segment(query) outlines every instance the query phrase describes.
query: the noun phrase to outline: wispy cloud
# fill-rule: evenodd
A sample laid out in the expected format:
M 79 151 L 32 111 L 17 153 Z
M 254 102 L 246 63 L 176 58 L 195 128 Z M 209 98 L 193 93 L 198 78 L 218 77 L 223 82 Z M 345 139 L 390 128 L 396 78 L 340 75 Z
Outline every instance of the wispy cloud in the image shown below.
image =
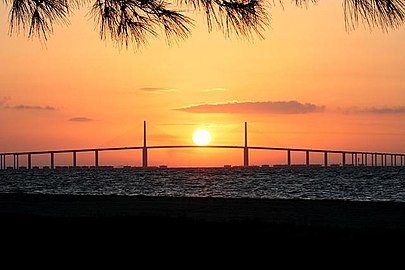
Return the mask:
M 203 89 L 202 92 L 220 92 L 227 91 L 227 89 L 225 88 L 210 88 L 208 89 Z
M 75 118 L 71 118 L 67 121 L 76 122 L 89 122 L 94 121 L 93 119 L 85 117 L 73 117 Z
M 164 93 L 177 92 L 177 89 L 169 88 L 153 87 L 143 87 L 138 89 L 144 92 L 151 93 Z
M 50 111 L 54 111 L 57 109 L 54 107 L 50 106 L 46 105 L 48 106 L 29 105 L 24 105 L 20 104 L 22 105 L 10 106 L 12 107 L 7 106 L 7 108 L 18 110 L 39 110 Z
M 31 110 L 44 111 L 53 111 L 57 110 L 55 107 L 47 105 L 46 106 L 34 105 L 18 104 L 20 105 L 10 105 L 9 102 L 11 99 L 11 98 L 7 96 L 5 97 L 0 97 L 0 108 L 7 109 L 18 110 L 22 111 L 27 110 L 27 111 Z
M 192 113 L 225 113 L 238 114 L 243 113 L 266 114 L 302 114 L 309 113 L 320 112 L 324 111 L 325 107 L 317 105 L 310 103 L 301 103 L 297 101 L 267 101 L 263 102 L 257 101 L 230 101 L 232 102 L 220 103 L 213 103 L 193 105 L 183 107 L 174 109 L 177 110 Z
M 405 113 L 405 106 L 398 106 L 396 107 L 367 107 L 363 108 L 357 107 L 352 107 L 345 110 L 344 111 L 345 113 L 352 114 L 397 114 L 401 114 Z

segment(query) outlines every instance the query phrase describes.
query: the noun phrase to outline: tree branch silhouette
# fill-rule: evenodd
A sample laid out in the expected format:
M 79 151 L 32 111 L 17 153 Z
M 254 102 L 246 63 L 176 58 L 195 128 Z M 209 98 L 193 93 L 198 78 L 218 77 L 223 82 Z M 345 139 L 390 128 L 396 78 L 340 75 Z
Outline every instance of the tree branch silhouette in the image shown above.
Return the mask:
M 208 31 L 219 29 L 228 37 L 234 35 L 249 39 L 256 37 L 263 38 L 263 32 L 270 23 L 270 17 L 269 8 L 278 4 L 283 6 L 283 0 L 144 0 L 94 0 L 55 0 L 3 0 L 4 4 L 10 8 L 9 14 L 10 26 L 9 31 L 10 35 L 22 32 L 27 33 L 29 38 L 36 37 L 46 41 L 53 32 L 55 24 L 68 24 L 72 10 L 87 7 L 91 4 L 90 15 L 98 25 L 101 39 L 111 39 L 119 45 L 127 47 L 132 44 L 138 47 L 148 42 L 149 37 L 157 37 L 163 33 L 168 43 L 185 39 L 190 36 L 194 21 L 184 13 L 196 11 L 205 14 Z M 372 28 L 379 28 L 385 31 L 391 28 L 397 28 L 405 22 L 405 0 L 342 0 L 346 29 L 350 31 L 362 24 Z M 292 0 L 293 4 L 302 7 L 317 3 L 321 0 Z
M 346 28 L 349 30 L 353 30 L 361 23 L 367 25 L 371 28 L 375 27 L 380 28 L 384 31 L 386 31 L 390 28 L 397 28 L 403 24 L 405 19 L 405 1 L 401 0 L 344 0 L 343 6 L 344 6 Z

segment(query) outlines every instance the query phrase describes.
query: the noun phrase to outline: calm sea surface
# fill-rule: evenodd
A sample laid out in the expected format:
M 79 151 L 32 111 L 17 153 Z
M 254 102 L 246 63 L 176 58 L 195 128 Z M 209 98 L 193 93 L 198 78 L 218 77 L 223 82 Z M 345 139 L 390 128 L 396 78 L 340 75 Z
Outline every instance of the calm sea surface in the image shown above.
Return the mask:
M 258 198 L 341 199 L 346 200 L 379 201 L 384 200 L 405 202 L 405 167 L 364 167 L 298 168 L 196 168 L 138 169 L 134 168 L 128 169 L 99 168 L 63 169 L 4 170 L 0 171 L 0 193 L 14 192 L 54 194 L 102 194 L 164 196 L 223 197 L 239 198 L 243 197 Z

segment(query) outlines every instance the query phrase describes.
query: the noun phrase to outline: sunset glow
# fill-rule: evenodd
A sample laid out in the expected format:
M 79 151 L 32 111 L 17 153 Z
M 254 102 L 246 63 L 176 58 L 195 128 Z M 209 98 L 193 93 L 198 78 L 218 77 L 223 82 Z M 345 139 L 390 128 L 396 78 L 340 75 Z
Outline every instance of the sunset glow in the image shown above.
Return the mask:
M 164 39 L 149 39 L 149 45 L 139 49 L 118 47 L 110 41 L 101 41 L 94 23 L 87 17 L 90 7 L 75 11 L 66 27 L 56 25 L 45 43 L 22 35 L 9 35 L 8 10 L 0 4 L 0 127 L 0 152 L 8 152 L 106 147 L 143 146 L 143 120 L 148 122 L 148 145 L 191 145 L 191 136 L 196 145 L 210 144 L 210 136 L 205 133 L 193 134 L 199 127 L 207 127 L 214 138 L 214 145 L 244 145 L 244 121 L 249 123 L 249 146 L 263 146 L 405 153 L 405 26 L 386 32 L 361 26 L 354 31 L 346 32 L 341 1 L 321 1 L 316 5 L 300 8 L 286 1 L 283 8 L 277 6 L 270 8 L 271 26 L 262 32 L 264 39 L 243 40 L 235 36 L 228 38 L 219 31 L 208 32 L 205 20 L 202 16 L 190 13 L 196 25 L 190 38 L 168 45 Z M 156 149 L 148 152 L 150 165 L 166 164 L 170 166 L 220 166 L 224 164 L 239 165 L 243 162 L 240 151 L 225 149 Z M 138 151 L 106 152 L 100 153 L 100 165 L 128 166 L 141 166 L 142 153 Z M 250 165 L 277 164 L 285 161 L 285 153 L 256 151 L 250 151 Z M 93 165 L 94 155 L 78 153 L 78 165 Z M 56 165 L 71 165 L 71 155 L 57 155 Z M 49 156 L 36 156 L 33 165 L 49 165 Z M 297 154 L 294 161 L 301 164 L 306 156 Z M 311 160 L 322 162 L 323 156 L 314 154 Z M 198 159 L 203 151 L 206 159 Z
M 194 143 L 199 146 L 205 146 L 209 144 L 211 140 L 211 136 L 209 132 L 206 130 L 203 129 L 195 131 L 192 138 Z

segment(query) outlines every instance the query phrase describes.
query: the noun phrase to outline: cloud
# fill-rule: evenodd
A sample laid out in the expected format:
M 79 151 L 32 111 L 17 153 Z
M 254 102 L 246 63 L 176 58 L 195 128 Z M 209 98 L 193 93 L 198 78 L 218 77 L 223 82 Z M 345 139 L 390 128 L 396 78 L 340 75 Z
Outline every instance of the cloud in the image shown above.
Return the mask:
M 227 91 L 227 89 L 223 88 L 208 88 L 210 89 L 205 89 L 201 91 L 203 92 L 220 92 Z
M 34 105 L 26 105 L 22 104 L 18 105 L 10 105 L 8 104 L 11 99 L 10 97 L 0 97 L 0 108 L 6 109 L 21 110 L 21 111 L 26 110 L 30 110 L 49 111 L 55 111 L 56 109 L 57 108 L 48 105 L 44 106 Z
M 46 105 L 48 106 L 27 105 L 16 105 L 11 107 L 7 106 L 7 108 L 9 108 L 17 110 L 41 110 L 50 111 L 54 111 L 57 109 L 54 107 Z
M 85 117 L 73 117 L 75 118 L 71 118 L 67 121 L 76 122 L 89 122 L 94 121 L 93 119 Z
M 257 102 L 251 101 L 242 102 L 240 101 L 234 101 L 230 102 L 223 103 L 205 104 L 201 104 L 188 106 L 175 109 L 176 110 L 192 113 L 230 113 L 234 114 L 243 113 L 268 114 L 303 114 L 307 113 L 320 112 L 324 111 L 325 107 L 316 105 L 311 103 L 302 103 L 295 101 L 267 101 L 263 102 L 255 101 Z
M 177 89 L 168 88 L 152 87 L 142 87 L 144 88 L 139 88 L 139 90 L 149 93 L 164 93 L 177 92 Z
M 401 114 L 405 113 L 405 106 L 398 106 L 396 107 L 364 107 L 366 108 L 353 107 L 349 108 L 344 111 L 345 113 L 354 114 Z

